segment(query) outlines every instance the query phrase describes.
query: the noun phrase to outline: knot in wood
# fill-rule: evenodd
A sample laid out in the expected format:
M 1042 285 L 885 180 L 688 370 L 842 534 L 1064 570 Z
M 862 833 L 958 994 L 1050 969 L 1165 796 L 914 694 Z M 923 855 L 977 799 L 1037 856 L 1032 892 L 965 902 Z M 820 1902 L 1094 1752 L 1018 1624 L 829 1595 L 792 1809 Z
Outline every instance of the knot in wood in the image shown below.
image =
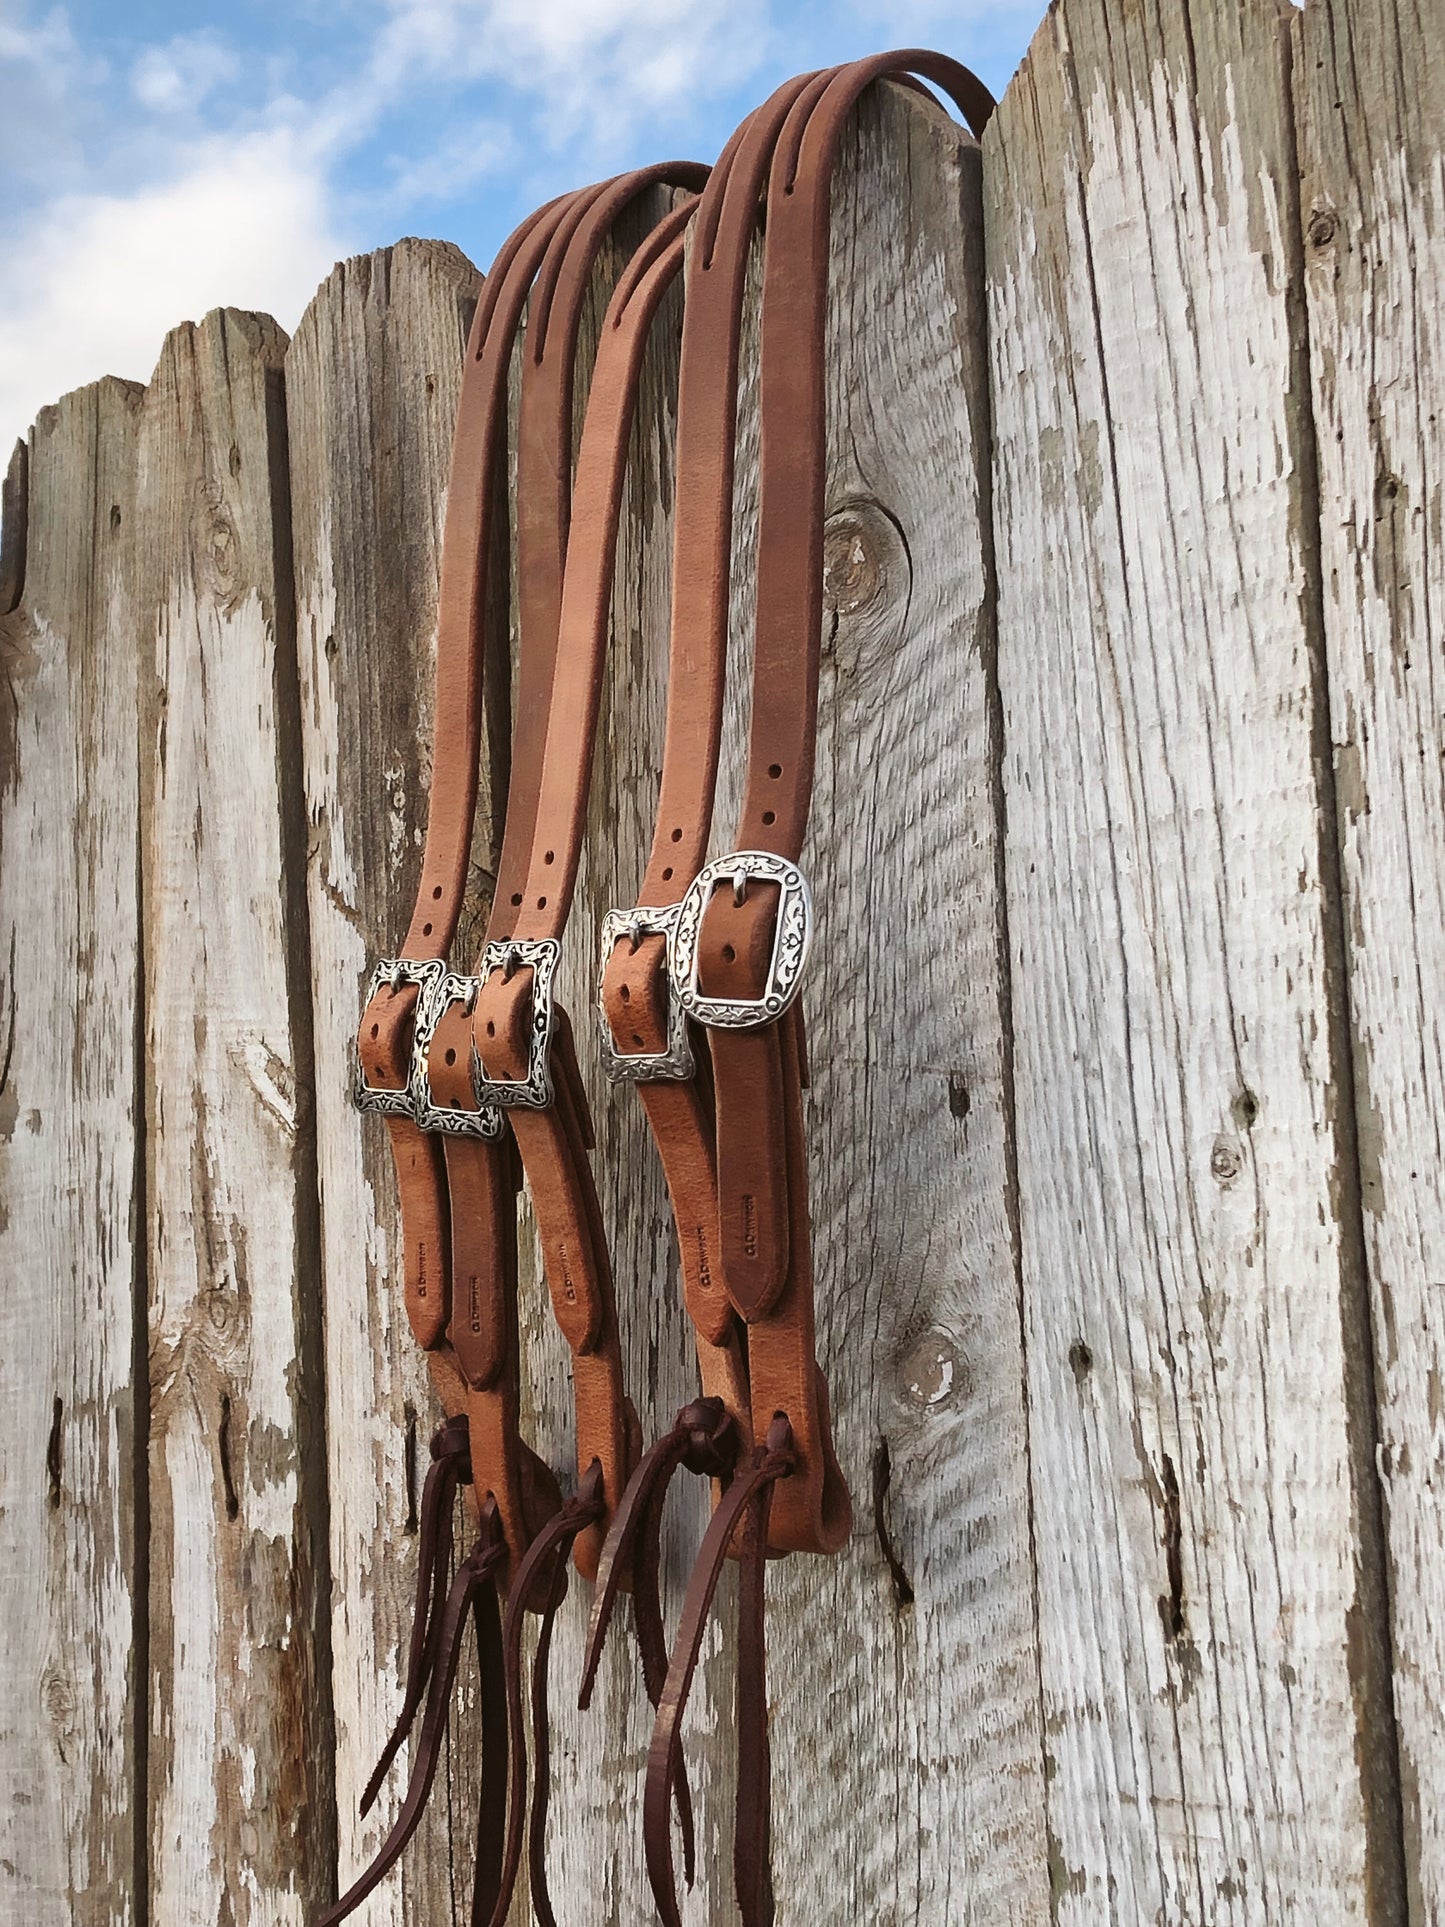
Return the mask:
M 879 592 L 884 566 L 870 528 L 856 511 L 847 511 L 830 521 L 825 531 L 823 580 L 826 607 L 839 616 L 855 613 L 872 601 Z
M 946 1332 L 933 1328 L 923 1333 L 905 1355 L 899 1367 L 899 1381 L 905 1397 L 913 1404 L 924 1409 L 935 1409 L 956 1398 L 963 1388 L 964 1374 L 956 1343 Z

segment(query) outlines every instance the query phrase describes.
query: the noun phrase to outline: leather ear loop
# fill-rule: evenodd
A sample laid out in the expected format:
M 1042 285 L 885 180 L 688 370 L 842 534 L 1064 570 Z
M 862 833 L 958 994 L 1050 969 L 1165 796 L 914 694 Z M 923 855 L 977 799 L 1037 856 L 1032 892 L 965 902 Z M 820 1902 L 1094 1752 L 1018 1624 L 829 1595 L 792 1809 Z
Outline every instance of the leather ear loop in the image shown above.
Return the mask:
M 807 75 L 784 85 L 739 128 L 701 197 L 693 237 L 679 374 L 676 501 L 667 711 L 658 812 L 641 900 L 656 907 L 679 902 L 706 852 L 721 735 L 726 663 L 735 427 L 743 286 L 772 149 L 793 103 L 812 83 Z M 663 1166 L 677 1231 L 684 1301 L 694 1328 L 703 1393 L 720 1397 L 747 1436 L 750 1414 L 740 1330 L 725 1289 L 717 1232 L 718 1202 L 714 1121 L 709 1089 L 695 1079 L 639 1082 L 638 1090 Z M 617 1050 L 658 1052 L 666 1043 L 666 950 L 661 937 L 616 944 L 603 965 L 602 1004 Z M 701 1038 L 694 1040 L 702 1076 L 710 1075 Z
M 604 1469 L 604 1517 L 577 1534 L 573 1555 L 585 1577 L 595 1573 L 605 1524 L 640 1450 L 640 1426 L 623 1389 L 620 1344 L 605 1236 L 587 1151 L 591 1133 L 569 1025 L 559 1010 L 551 1050 L 556 1100 L 544 1110 L 513 1109 L 511 1124 L 529 1178 L 553 1310 L 572 1355 L 579 1471 L 596 1459 Z M 616 290 L 601 334 L 574 492 L 587 511 L 569 538 L 568 571 L 602 583 L 602 600 L 609 600 L 615 535 L 640 366 L 651 321 L 681 262 L 681 233 L 689 212 L 685 206 L 664 219 Z M 600 686 L 600 652 L 570 626 L 558 634 L 553 655 L 566 658 L 566 676 L 554 672 L 547 711 L 540 733 L 545 755 L 532 854 L 545 842 L 548 856 L 564 851 L 546 934 L 562 935 L 577 865 L 565 853 L 580 837 Z M 494 971 L 481 986 L 472 1023 L 475 1042 L 488 1076 L 515 1079 L 525 1076 L 532 1045 L 533 974 L 525 965 L 510 976 Z M 550 327 L 584 297 L 589 261 L 580 230 L 557 286 Z M 552 813 L 558 789 L 578 798 L 575 820 L 557 821 Z M 582 768 L 581 782 L 560 782 L 557 773 L 574 759 Z M 523 916 L 513 926 L 518 938 L 533 934 Z M 573 330 L 562 337 L 570 357 Z M 534 627 L 546 618 L 532 611 Z
M 480 728 L 480 632 L 484 606 L 492 484 L 504 423 L 512 344 L 536 268 L 574 197 L 566 196 L 527 218 L 504 245 L 482 290 L 469 338 L 451 467 L 438 620 L 435 760 L 422 874 L 406 947 L 408 956 L 442 956 L 451 943 L 461 905 L 475 796 Z M 407 1118 L 387 1117 L 400 1212 L 404 1302 L 415 1339 L 428 1355 L 444 1409 L 453 1414 L 468 1406 L 467 1386 L 451 1365 L 446 1336 L 450 1305 L 451 1246 L 455 1232 L 442 1145 Z M 383 989 L 362 1016 L 358 1039 L 360 1061 L 370 1084 L 405 1087 L 418 991 L 409 986 L 397 992 Z M 493 1263 L 487 1290 L 494 1299 L 515 1290 Z M 518 1507 L 504 1487 L 506 1523 L 515 1543 Z M 489 1427 L 472 1400 L 478 1458 Z M 547 1499 L 537 1464 L 528 1469 L 527 1486 Z
M 436 1771 L 468 1616 L 473 1619 L 481 1673 L 481 1718 L 484 1770 L 478 1830 L 477 1887 L 490 1895 L 496 1891 L 500 1876 L 497 1852 L 500 1842 L 499 1808 L 506 1802 L 508 1732 L 501 1660 L 502 1636 L 494 1578 L 505 1561 L 506 1547 L 496 1506 L 489 1501 L 482 1508 L 481 1535 L 456 1575 L 446 1599 L 422 1728 L 404 1801 L 393 1826 L 370 1865 L 339 1901 L 320 1916 L 316 1927 L 337 1927 L 376 1887 L 397 1862 L 420 1822 Z
M 831 175 L 846 119 L 862 90 L 878 77 L 918 73 L 949 91 L 978 130 L 993 104 L 973 75 L 945 57 L 911 49 L 843 67 L 795 102 L 772 157 L 762 296 L 760 492 L 757 615 L 748 779 L 736 844 L 798 861 L 805 831 L 813 776 L 822 609 L 821 566 L 826 451 L 826 337 Z M 799 1467 L 774 1506 L 772 1545 L 781 1550 L 834 1551 L 846 1536 L 850 1513 L 832 1450 L 825 1392 L 814 1350 L 806 1159 L 801 1153 L 800 1048 L 794 1020 L 712 1035 L 717 1111 L 719 1234 L 728 1292 L 748 1325 L 748 1359 L 755 1425 L 785 1409 L 794 1426 Z M 777 912 L 777 888 L 751 883 L 741 903 L 724 887 L 707 906 L 700 938 L 700 983 L 709 996 L 758 997 L 767 978 Z

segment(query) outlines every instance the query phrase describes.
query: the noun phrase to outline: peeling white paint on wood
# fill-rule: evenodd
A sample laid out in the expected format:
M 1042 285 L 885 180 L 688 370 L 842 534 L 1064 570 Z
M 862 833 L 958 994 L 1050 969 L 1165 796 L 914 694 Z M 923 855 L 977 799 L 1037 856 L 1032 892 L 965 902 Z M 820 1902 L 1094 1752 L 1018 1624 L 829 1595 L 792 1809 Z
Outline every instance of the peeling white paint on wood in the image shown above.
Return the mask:
M 1343 864 L 1360 1174 L 1374 1326 L 1381 1474 L 1389 1531 L 1394 1678 L 1411 1924 L 1422 1927 L 1445 1916 L 1445 1472 L 1445 1172 L 1440 1155 L 1445 1102 L 1445 802 L 1440 684 L 1445 600 L 1442 427 L 1445 404 L 1445 11 L 1437 0 L 1400 4 L 1395 0 L 1314 0 L 1295 28 L 1302 203 L 1314 410 L 1321 476 L 1320 544 L 1338 828 Z
M 43 411 L 31 436 L 24 600 L 0 621 L 5 686 L 0 745 L 0 1414 L 0 1912 L 31 1927 L 129 1927 L 143 1904 L 145 1881 L 131 1815 L 139 1757 L 131 1711 L 144 1684 L 136 1677 L 137 1401 L 134 1394 L 137 1032 L 139 993 L 137 643 L 132 556 L 135 433 L 140 390 L 105 380 Z
M 1010 936 L 1041 1659 L 1048 1740 L 1051 1879 L 1058 1922 L 1256 1923 L 1391 1920 L 1388 1786 L 1378 1774 L 1362 1650 L 1373 1633 L 1358 1560 L 1359 1463 L 1350 1442 L 1351 1239 L 1339 1216 L 1344 1156 L 1331 1028 L 1333 852 L 1322 837 L 1315 761 L 1319 687 L 1309 623 L 1307 392 L 1295 348 L 1298 292 L 1286 7 L 1064 0 L 1043 26 L 985 143 Z
M 144 906 L 150 1399 L 150 1916 L 157 1927 L 214 1919 L 304 1927 L 324 1898 L 331 1876 L 326 1681 L 317 1679 L 317 1588 L 324 1574 L 325 1513 L 314 1408 L 320 1391 L 313 1165 L 282 1089 L 309 1075 L 309 1001 L 298 893 L 286 879 L 301 857 L 281 363 L 286 337 L 268 320 L 224 310 L 170 335 L 140 411 L 135 571 L 153 681 L 145 697 Z

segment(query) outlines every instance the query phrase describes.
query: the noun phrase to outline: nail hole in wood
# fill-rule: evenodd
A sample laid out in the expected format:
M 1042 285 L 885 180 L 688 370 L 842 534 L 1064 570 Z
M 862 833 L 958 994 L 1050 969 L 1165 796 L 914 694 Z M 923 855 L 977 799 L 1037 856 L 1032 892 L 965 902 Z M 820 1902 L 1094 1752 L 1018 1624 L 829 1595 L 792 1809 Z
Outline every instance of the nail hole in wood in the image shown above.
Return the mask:
M 239 1501 L 233 1474 L 231 1430 L 232 1424 L 232 1401 L 229 1394 L 222 1394 L 218 1440 L 218 1452 L 222 1480 L 226 1518 L 233 1522 L 239 1515 Z
M 59 1509 L 62 1494 L 63 1404 L 61 1397 L 57 1395 L 53 1402 L 52 1422 L 47 1443 L 46 1462 L 48 1485 L 48 1501 L 51 1509 Z

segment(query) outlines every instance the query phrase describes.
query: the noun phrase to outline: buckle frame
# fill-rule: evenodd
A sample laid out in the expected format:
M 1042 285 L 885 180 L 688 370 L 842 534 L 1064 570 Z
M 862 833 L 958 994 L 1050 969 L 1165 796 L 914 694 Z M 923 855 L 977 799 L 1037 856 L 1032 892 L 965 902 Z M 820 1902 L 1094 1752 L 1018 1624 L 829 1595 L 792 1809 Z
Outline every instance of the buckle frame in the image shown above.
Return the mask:
M 413 1038 L 429 996 L 445 974 L 445 963 L 439 959 L 384 958 L 377 963 L 369 979 L 362 1006 L 363 1014 L 384 987 L 395 992 L 414 985 L 420 993 L 413 1023 Z M 353 1035 L 351 1053 L 351 1101 L 360 1113 L 414 1118 L 413 1081 L 414 1061 L 405 1086 L 399 1089 L 372 1086 L 367 1082 L 360 1056 L 358 1039 Z
M 814 919 L 811 894 L 800 865 L 769 851 L 744 850 L 711 860 L 699 871 L 680 903 L 669 954 L 674 999 L 691 1018 L 708 1028 L 757 1029 L 776 1021 L 796 999 L 812 940 Z M 780 893 L 772 954 L 762 995 L 745 999 L 709 998 L 699 988 L 701 925 L 714 888 L 721 882 L 731 880 L 736 903 L 743 902 L 748 879 L 777 883 Z
M 524 1080 L 495 1080 L 488 1076 L 478 1052 L 474 1082 L 480 1103 L 499 1108 L 547 1109 L 555 1099 L 550 1064 L 550 1045 L 556 1024 L 553 982 L 562 945 L 554 938 L 490 940 L 484 947 L 476 979 L 479 990 L 483 981 L 500 969 L 508 980 L 517 968 L 531 968 L 534 974 L 528 1074 Z
M 481 980 L 448 970 L 420 1000 L 413 1035 L 411 1083 L 414 1119 L 422 1130 L 485 1140 L 497 1140 L 505 1133 L 505 1121 L 501 1109 L 484 1101 L 481 1091 L 481 1067 L 474 1040 L 468 1039 L 470 1082 L 476 1108 L 472 1112 L 437 1104 L 431 1088 L 429 1052 L 442 1017 L 454 1004 L 463 1003 L 469 1012 L 474 1008 Z
M 605 915 L 601 927 L 597 1006 L 603 1068 L 611 1082 L 690 1081 L 695 1073 L 695 1061 L 687 1029 L 687 1011 L 677 996 L 672 968 L 673 938 L 682 904 L 657 908 L 640 906 L 628 911 L 613 909 Z M 667 945 L 667 1042 L 662 1051 L 628 1053 L 619 1051 L 606 1013 L 603 990 L 606 968 L 617 941 L 630 937 L 634 951 L 644 935 L 661 935 Z

